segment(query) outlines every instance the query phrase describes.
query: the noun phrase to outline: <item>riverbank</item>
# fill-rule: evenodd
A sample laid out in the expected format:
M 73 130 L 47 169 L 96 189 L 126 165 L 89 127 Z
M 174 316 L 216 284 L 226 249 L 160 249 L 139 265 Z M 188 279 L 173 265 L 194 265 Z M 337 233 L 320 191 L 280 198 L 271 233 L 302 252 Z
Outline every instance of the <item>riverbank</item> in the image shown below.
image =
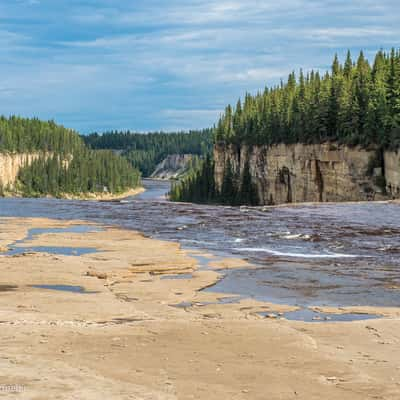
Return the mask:
M 138 195 L 146 191 L 144 187 L 139 187 L 130 189 L 121 193 L 110 193 L 106 192 L 86 193 L 76 194 L 66 193 L 62 193 L 56 198 L 63 199 L 67 200 L 102 201 L 108 201 L 124 199 L 124 198 Z M 17 192 L 4 192 L 2 197 L 10 198 L 15 197 L 19 198 L 23 197 L 21 193 Z M 45 198 L 54 198 L 56 197 L 50 195 L 46 195 Z
M 220 280 L 218 269 L 243 266 L 243 262 L 236 260 L 213 260 L 213 255 L 205 255 L 210 261 L 210 269 L 199 268 L 197 260 L 177 244 L 147 238 L 135 232 L 76 221 L 65 221 L 24 218 L 2 218 L 0 222 L 0 246 L 5 248 L 22 247 L 25 252 L 14 256 L 0 257 L 0 265 L 4 274 L 0 281 L 1 371 L 0 385 L 17 385 L 23 393 L 15 394 L 15 398 L 36 399 L 46 394 L 46 398 L 113 399 L 308 399 L 397 399 L 400 392 L 400 310 L 395 308 L 385 310 L 374 307 L 368 311 L 389 316 L 382 319 L 342 323 L 305 323 L 276 318 L 279 314 L 296 308 L 247 300 L 226 304 L 220 299 L 230 296 L 200 290 Z M 64 255 L 60 247 L 72 249 L 77 255 L 83 248 L 97 251 L 77 256 Z M 58 285 L 58 290 L 42 289 L 40 285 Z M 25 242 L 15 244 L 16 240 L 25 239 L 32 228 L 36 229 Z M 0 397 L 14 398 L 13 394 L 0 391 Z M 269 319 L 262 317 L 260 313 L 271 314 Z M 47 253 L 37 251 L 45 245 Z
M 272 205 L 258 206 L 256 207 L 264 209 L 285 208 L 295 208 L 306 207 L 325 206 L 323 205 L 330 206 L 338 206 L 371 204 L 391 204 L 400 205 L 400 199 L 394 199 L 392 200 L 380 200 L 358 201 L 354 201 L 332 202 L 310 202 L 288 203 Z M 242 208 L 247 208 L 247 206 L 242 206 Z
M 121 193 L 110 193 L 106 192 L 100 193 L 89 193 L 77 195 L 66 194 L 62 194 L 60 198 L 70 200 L 104 201 L 108 201 L 124 199 L 124 198 L 138 195 L 146 191 L 142 186 L 137 188 L 133 188 Z

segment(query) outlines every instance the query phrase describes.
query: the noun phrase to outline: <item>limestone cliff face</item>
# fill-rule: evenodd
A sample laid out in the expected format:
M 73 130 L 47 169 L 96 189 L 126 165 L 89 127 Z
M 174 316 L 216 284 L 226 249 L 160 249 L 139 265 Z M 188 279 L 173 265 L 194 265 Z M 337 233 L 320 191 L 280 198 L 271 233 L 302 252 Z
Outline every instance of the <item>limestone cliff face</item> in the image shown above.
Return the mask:
M 395 198 L 400 198 L 400 152 L 384 152 L 384 161 L 386 184 L 387 190 L 390 195 Z
M 18 174 L 21 168 L 27 165 L 29 165 L 34 161 L 38 159 L 43 154 L 39 153 L 0 153 L 0 185 L 3 187 L 8 187 L 13 190 Z
M 250 172 L 258 190 L 261 204 L 275 204 L 305 202 L 329 202 L 375 200 L 396 197 L 400 197 L 400 154 L 389 152 L 384 154 L 382 165 L 371 169 L 377 157 L 377 151 L 326 143 L 324 144 L 307 145 L 299 144 L 287 145 L 283 144 L 271 146 L 242 146 L 238 148 L 234 146 L 216 145 L 214 150 L 215 166 L 215 176 L 217 187 L 221 188 L 225 168 L 229 160 L 234 171 L 238 174 L 242 172 L 247 161 L 249 162 Z M 385 192 L 384 184 L 386 179 L 387 184 Z
M 189 154 L 183 154 L 185 155 L 177 154 L 173 154 L 175 155 L 170 155 L 159 164 L 157 166 L 151 177 L 155 179 L 166 179 L 164 180 L 172 179 L 176 179 L 183 175 L 187 172 L 190 167 L 193 160 L 194 160 L 194 156 Z

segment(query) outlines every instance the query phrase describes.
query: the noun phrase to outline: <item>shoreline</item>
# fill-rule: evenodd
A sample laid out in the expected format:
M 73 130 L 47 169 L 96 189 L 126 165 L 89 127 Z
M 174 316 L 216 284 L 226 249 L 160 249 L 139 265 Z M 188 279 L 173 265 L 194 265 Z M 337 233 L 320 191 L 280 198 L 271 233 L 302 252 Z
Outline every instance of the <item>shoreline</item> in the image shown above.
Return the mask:
M 53 196 L 48 194 L 36 198 L 49 198 L 71 200 L 94 201 L 108 201 L 119 200 L 123 199 L 127 197 L 134 196 L 145 192 L 147 190 L 143 187 L 139 187 L 137 188 L 133 188 L 119 194 L 107 193 L 90 193 L 74 194 L 64 193 L 59 196 Z M 5 192 L 3 198 L 25 198 L 20 193 L 16 192 Z M 25 197 L 26 198 L 30 197 Z
M 63 228 L 36 236 L 19 246 L 94 249 L 98 252 L 76 256 L 42 253 L 26 253 L 16 256 L 0 257 L 1 269 L 8 272 L 0 281 L 0 311 L 3 381 L 22 385 L 27 399 L 42 397 L 45 386 L 47 396 L 66 400 L 74 397 L 89 400 L 107 397 L 111 399 L 191 399 L 218 400 L 227 398 L 265 400 L 265 392 L 271 400 L 298 398 L 310 400 L 325 398 L 332 400 L 358 400 L 371 399 L 378 395 L 386 399 L 395 399 L 400 389 L 399 371 L 400 309 L 387 310 L 391 317 L 366 321 L 309 323 L 262 317 L 259 313 L 281 313 L 293 311 L 295 307 L 261 302 L 250 299 L 224 304 L 219 300 L 231 295 L 201 291 L 205 287 L 220 279 L 219 263 L 209 254 L 211 269 L 202 269 L 189 250 L 185 250 L 177 243 L 147 238 L 138 232 L 74 220 L 64 221 L 35 218 L 3 218 L 8 224 L 1 224 L 0 245 L 6 247 L 24 238 L 30 228 Z M 31 285 L 67 285 L 84 288 L 86 292 L 74 292 L 36 288 Z M 242 264 L 236 259 L 223 259 L 224 267 Z M 191 278 L 173 279 L 167 277 L 178 274 L 191 274 Z
M 301 206 L 307 207 L 325 205 L 331 205 L 329 206 L 336 205 L 338 206 L 343 205 L 353 205 L 376 204 L 393 204 L 400 205 L 400 199 L 393 199 L 389 200 L 382 200 L 360 201 L 354 201 L 332 202 L 314 202 L 292 203 L 288 203 L 273 205 L 255 206 L 255 208 L 290 208 L 303 207 Z M 252 207 L 250 206 L 238 206 L 241 207 Z
M 82 195 L 77 195 L 63 194 L 62 197 L 64 199 L 70 200 L 101 201 L 106 201 L 119 200 L 123 199 L 127 197 L 134 196 L 145 192 L 145 187 L 140 187 L 138 188 L 134 188 L 119 194 L 105 193 L 89 193 Z
M 336 206 L 345 205 L 355 205 L 378 204 L 391 204 L 400 205 L 400 199 L 390 199 L 386 200 L 357 201 L 328 202 L 313 202 L 291 203 L 285 203 L 273 205 L 262 205 L 254 206 L 246 205 L 234 206 L 215 203 L 200 203 L 180 202 L 176 201 L 175 203 L 188 204 L 201 204 L 211 206 L 231 208 L 256 209 L 266 209 L 287 208 L 310 207 L 327 205 L 331 206 L 338 205 Z

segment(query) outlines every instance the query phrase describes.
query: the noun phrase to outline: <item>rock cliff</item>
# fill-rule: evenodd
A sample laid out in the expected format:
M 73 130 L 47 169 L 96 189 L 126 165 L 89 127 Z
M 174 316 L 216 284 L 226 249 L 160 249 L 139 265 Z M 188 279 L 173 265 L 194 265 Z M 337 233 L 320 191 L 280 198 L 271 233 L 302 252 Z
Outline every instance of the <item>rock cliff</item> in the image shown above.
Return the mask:
M 0 185 L 4 188 L 9 187 L 7 188 L 13 189 L 19 173 L 20 169 L 25 166 L 30 164 L 41 156 L 41 153 L 0 153 Z
M 188 154 L 181 155 L 179 154 L 173 154 L 175 155 L 170 155 L 166 158 L 159 164 L 157 166 L 154 172 L 152 173 L 151 178 L 168 180 L 169 179 L 176 179 L 187 173 L 191 166 L 194 160 L 195 156 Z
M 393 197 L 400 198 L 400 151 L 396 152 L 384 152 L 384 166 L 385 170 L 384 173 L 386 180 L 386 185 L 388 193 Z
M 239 175 L 243 170 L 248 161 L 252 178 L 257 187 L 261 204 L 274 204 L 308 202 L 331 202 L 375 200 L 400 197 L 400 153 L 387 152 L 382 155 L 375 150 L 368 150 L 357 147 L 351 147 L 328 143 L 311 145 L 297 144 L 287 145 L 283 144 L 270 146 L 243 146 L 239 147 L 220 144 L 215 146 L 214 152 L 215 164 L 215 177 L 217 188 L 221 187 L 226 165 L 230 162 L 234 172 Z

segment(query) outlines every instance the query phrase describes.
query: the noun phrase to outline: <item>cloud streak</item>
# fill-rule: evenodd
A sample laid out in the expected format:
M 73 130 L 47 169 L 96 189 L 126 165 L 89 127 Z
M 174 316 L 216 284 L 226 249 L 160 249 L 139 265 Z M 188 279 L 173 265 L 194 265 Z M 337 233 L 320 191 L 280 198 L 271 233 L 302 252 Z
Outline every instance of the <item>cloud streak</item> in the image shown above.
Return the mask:
M 211 126 L 228 101 L 232 103 L 246 91 L 262 90 L 265 85 L 276 84 L 292 70 L 327 69 L 335 51 L 343 56 L 349 47 L 354 53 L 362 49 L 369 55 L 380 48 L 389 49 L 400 35 L 400 24 L 397 1 L 385 0 L 378 3 L 370 0 L 284 0 L 279 3 L 267 0 L 171 0 L 167 2 L 159 0 L 127 0 L 121 3 L 108 0 L 33 0 L 4 0 L 0 6 L 0 56 L 4 62 L 0 65 L 0 99 L 5 105 L 3 112 L 59 119 L 64 124 L 85 132 L 108 129 L 136 129 L 142 131 L 149 129 L 190 128 Z

